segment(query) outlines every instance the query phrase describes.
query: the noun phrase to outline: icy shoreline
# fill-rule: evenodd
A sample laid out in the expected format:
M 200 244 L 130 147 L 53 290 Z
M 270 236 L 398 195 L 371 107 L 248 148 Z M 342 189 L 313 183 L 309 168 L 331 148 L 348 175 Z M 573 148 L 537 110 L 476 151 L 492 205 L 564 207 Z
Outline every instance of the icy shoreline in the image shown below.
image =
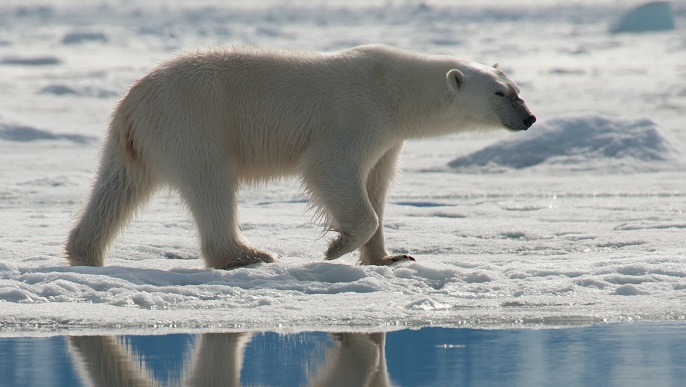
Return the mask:
M 633 180 L 635 175 L 616 176 L 609 182 L 602 176 L 587 178 L 593 189 L 571 192 L 578 187 L 566 177 L 537 178 L 537 182 L 547 188 L 537 193 L 529 191 L 527 175 L 461 175 L 440 173 L 444 183 L 434 186 L 433 195 L 416 195 L 412 184 L 427 184 L 435 173 L 407 172 L 389 202 L 388 238 L 395 251 L 413 253 L 419 261 L 390 267 L 359 267 L 351 255 L 334 262 L 323 262 L 322 254 L 326 241 L 304 211 L 306 204 L 299 200 L 281 200 L 284 186 L 244 195 L 241 206 L 246 234 L 254 244 L 281 253 L 282 262 L 224 272 L 202 268 L 191 223 L 174 197 L 159 198 L 132 225 L 114 247 L 106 268 L 69 268 L 61 255 L 59 235 L 23 237 L 21 229 L 8 237 L 25 239 L 15 242 L 15 249 L 30 248 L 20 261 L 0 264 L 0 298 L 4 299 L 0 323 L 0 335 L 133 332 L 152 329 L 161 332 L 231 330 L 310 330 L 371 331 L 430 326 L 489 328 L 508 327 L 560 327 L 603 323 L 649 321 L 684 321 L 683 294 L 686 289 L 681 237 L 686 224 L 671 216 L 682 207 L 686 197 L 669 184 L 654 192 L 653 187 L 666 176 L 672 183 L 681 173 L 643 174 L 642 184 L 626 191 L 612 191 L 618 181 Z M 39 222 L 55 229 L 70 211 L 45 215 L 45 207 L 28 213 L 40 213 Z M 452 186 L 458 182 L 471 183 L 456 196 Z M 513 191 L 493 192 L 503 182 Z M 649 210 L 650 216 L 635 216 Z

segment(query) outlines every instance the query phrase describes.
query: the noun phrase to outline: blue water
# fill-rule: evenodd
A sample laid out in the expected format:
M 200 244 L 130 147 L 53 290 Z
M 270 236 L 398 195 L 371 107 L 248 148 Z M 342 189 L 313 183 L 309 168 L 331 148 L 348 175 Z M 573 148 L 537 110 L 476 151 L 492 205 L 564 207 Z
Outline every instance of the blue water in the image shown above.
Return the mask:
M 328 386 L 327 376 L 347 386 L 365 385 L 371 381 L 383 386 L 684 386 L 686 379 L 686 324 L 619 324 L 560 329 L 498 329 L 494 330 L 431 328 L 370 334 L 311 332 L 288 334 L 268 332 L 249 334 L 237 333 L 175 334 L 152 336 L 75 336 L 0 338 L 0 386 L 75 386 L 100 385 L 287 386 L 308 386 L 316 381 Z

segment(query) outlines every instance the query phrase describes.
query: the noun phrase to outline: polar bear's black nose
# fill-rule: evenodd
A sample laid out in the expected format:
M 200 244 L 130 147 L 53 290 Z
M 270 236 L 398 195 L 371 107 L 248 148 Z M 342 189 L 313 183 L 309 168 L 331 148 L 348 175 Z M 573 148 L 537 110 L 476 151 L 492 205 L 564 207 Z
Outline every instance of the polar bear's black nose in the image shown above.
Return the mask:
M 536 117 L 534 115 L 530 115 L 530 116 L 523 120 L 524 125 L 527 129 L 531 127 L 536 121 Z

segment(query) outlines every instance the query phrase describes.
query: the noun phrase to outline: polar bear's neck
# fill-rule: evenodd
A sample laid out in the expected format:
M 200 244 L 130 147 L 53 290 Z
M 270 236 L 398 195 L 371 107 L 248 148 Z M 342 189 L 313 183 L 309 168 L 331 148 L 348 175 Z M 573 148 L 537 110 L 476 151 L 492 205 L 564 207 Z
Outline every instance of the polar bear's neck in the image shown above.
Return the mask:
M 387 101 L 394 101 L 394 106 L 389 106 L 392 119 L 407 138 L 423 138 L 477 129 L 476 125 L 468 120 L 467 115 L 452 107 L 456 102 L 448 89 L 446 81 L 446 75 L 451 69 L 465 67 L 465 63 L 450 58 L 418 56 L 408 53 L 406 60 L 398 62 L 392 68 L 389 75 L 388 91 L 392 94 L 387 97 Z

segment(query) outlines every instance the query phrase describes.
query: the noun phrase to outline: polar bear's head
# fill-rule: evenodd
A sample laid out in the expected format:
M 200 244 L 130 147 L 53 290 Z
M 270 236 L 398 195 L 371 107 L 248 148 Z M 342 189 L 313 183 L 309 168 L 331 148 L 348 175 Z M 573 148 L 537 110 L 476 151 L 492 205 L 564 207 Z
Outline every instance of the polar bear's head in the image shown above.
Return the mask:
M 520 91 L 516 84 L 508 78 L 504 72 L 495 65 L 491 67 L 469 62 L 458 69 L 453 69 L 448 72 L 446 78 L 450 92 L 454 97 L 456 108 L 465 113 L 465 117 L 471 122 L 483 128 L 494 127 L 503 127 L 515 131 L 526 130 L 532 126 L 537 119 L 519 96 Z

